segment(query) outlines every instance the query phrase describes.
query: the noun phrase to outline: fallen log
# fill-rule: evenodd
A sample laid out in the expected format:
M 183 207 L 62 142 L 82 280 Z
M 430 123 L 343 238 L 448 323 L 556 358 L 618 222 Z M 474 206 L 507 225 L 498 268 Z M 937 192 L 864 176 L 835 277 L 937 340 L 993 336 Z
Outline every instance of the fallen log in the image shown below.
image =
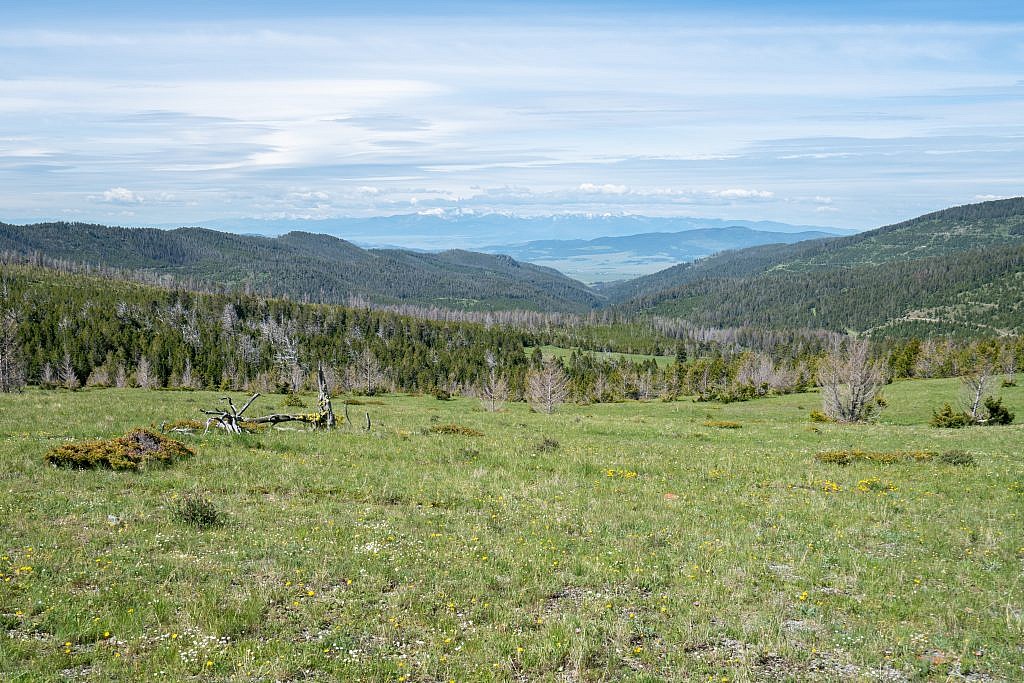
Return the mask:
M 329 391 L 322 368 L 318 372 L 319 393 L 318 398 L 318 412 L 305 414 L 272 414 L 254 418 L 243 417 L 245 412 L 261 394 L 257 392 L 251 396 L 241 408 L 237 409 L 231 398 L 226 396 L 220 400 L 227 403 L 227 409 L 215 410 L 200 409 L 201 413 L 210 416 L 206 421 L 204 432 L 205 435 L 211 426 L 219 427 L 232 434 L 242 434 L 244 424 L 267 424 L 271 425 L 291 421 L 303 422 L 312 425 L 314 429 L 332 429 L 336 426 L 337 420 L 334 414 Z

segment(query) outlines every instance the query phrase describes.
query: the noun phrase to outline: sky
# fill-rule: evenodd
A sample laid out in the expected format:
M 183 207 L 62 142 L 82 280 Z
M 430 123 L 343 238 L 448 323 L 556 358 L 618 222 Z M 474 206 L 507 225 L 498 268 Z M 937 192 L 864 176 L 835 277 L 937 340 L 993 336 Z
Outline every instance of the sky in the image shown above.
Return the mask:
M 464 217 L 492 211 L 527 216 L 574 213 L 717 217 L 865 229 L 953 205 L 1024 194 L 1024 11 L 1019 3 L 873 2 L 394 3 L 296 2 L 57 2 L 0 4 L 0 221 L 80 220 L 122 225 L 216 225 L 217 221 L 315 219 L 421 213 Z

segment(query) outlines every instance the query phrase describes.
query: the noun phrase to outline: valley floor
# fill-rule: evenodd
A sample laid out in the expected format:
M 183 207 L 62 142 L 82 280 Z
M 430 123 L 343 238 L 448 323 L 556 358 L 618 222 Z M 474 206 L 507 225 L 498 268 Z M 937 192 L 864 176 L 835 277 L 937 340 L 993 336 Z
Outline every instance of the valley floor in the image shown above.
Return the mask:
M 307 680 L 476 681 L 1021 680 L 1024 676 L 1024 426 L 939 430 L 926 425 L 933 408 L 958 397 L 956 380 L 901 382 L 885 389 L 889 407 L 876 425 L 843 426 L 808 421 L 820 398 L 810 393 L 722 406 L 688 401 L 568 406 L 551 416 L 530 413 L 522 403 L 490 415 L 469 399 L 384 396 L 380 405 L 351 406 L 353 418 L 371 412 L 374 431 L 278 431 L 233 438 L 223 434 L 181 436 L 198 456 L 165 469 L 134 473 L 58 470 L 43 463 L 44 452 L 65 440 L 119 435 L 136 426 L 199 415 L 196 408 L 215 406 L 219 394 L 130 390 L 38 391 L 0 396 L 0 667 L 4 680 Z M 977 465 L 957 466 L 939 462 L 825 464 L 813 459 L 820 451 L 847 449 L 970 451 Z M 178 496 L 199 490 L 227 515 L 224 526 L 201 530 L 177 522 L 170 514 Z M 450 422 L 476 428 L 483 436 L 431 434 L 429 427 Z M 1000 390 L 1024 423 L 1024 387 Z M 277 411 L 282 396 L 259 398 L 255 413 Z

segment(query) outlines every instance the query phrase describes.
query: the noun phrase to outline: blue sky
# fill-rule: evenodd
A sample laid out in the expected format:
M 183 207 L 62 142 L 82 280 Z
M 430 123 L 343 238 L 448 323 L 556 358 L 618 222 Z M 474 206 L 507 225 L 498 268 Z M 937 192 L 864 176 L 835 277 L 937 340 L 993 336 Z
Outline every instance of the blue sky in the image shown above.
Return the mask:
M 495 211 L 531 215 L 572 212 L 725 217 L 868 228 L 954 204 L 1024 194 L 1024 12 L 1012 3 L 875 2 L 830 4 L 796 2 L 482 3 L 294 3 L 170 2 L 29 2 L 0 9 L 0 221 L 85 220 L 128 225 L 216 223 L 217 219 L 316 219 L 408 213 L 468 214 Z

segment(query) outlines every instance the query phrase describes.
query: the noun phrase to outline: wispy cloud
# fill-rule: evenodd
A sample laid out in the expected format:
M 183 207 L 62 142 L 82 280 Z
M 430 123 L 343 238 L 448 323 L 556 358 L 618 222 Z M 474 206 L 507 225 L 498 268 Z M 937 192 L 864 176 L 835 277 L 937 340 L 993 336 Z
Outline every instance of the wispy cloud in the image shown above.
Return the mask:
M 103 11 L 89 18 L 70 9 L 62 23 L 13 18 L 0 32 L 0 176 L 0 197 L 7 219 L 51 218 L 69 211 L 95 221 L 132 211 L 139 223 L 185 223 L 208 219 L 290 215 L 322 217 L 439 210 L 520 212 L 606 211 L 661 214 L 728 211 L 735 217 L 808 222 L 826 217 L 837 224 L 864 228 L 975 198 L 1024 194 L 1024 85 L 1024 24 L 944 14 L 939 22 L 922 11 L 883 21 L 867 12 L 764 14 L 669 10 L 652 13 L 624 6 L 585 13 L 571 5 L 530 16 L 500 5 L 473 10 L 451 9 L 438 19 L 417 11 L 386 17 L 374 12 L 282 15 L 233 18 L 230 12 L 169 20 Z

